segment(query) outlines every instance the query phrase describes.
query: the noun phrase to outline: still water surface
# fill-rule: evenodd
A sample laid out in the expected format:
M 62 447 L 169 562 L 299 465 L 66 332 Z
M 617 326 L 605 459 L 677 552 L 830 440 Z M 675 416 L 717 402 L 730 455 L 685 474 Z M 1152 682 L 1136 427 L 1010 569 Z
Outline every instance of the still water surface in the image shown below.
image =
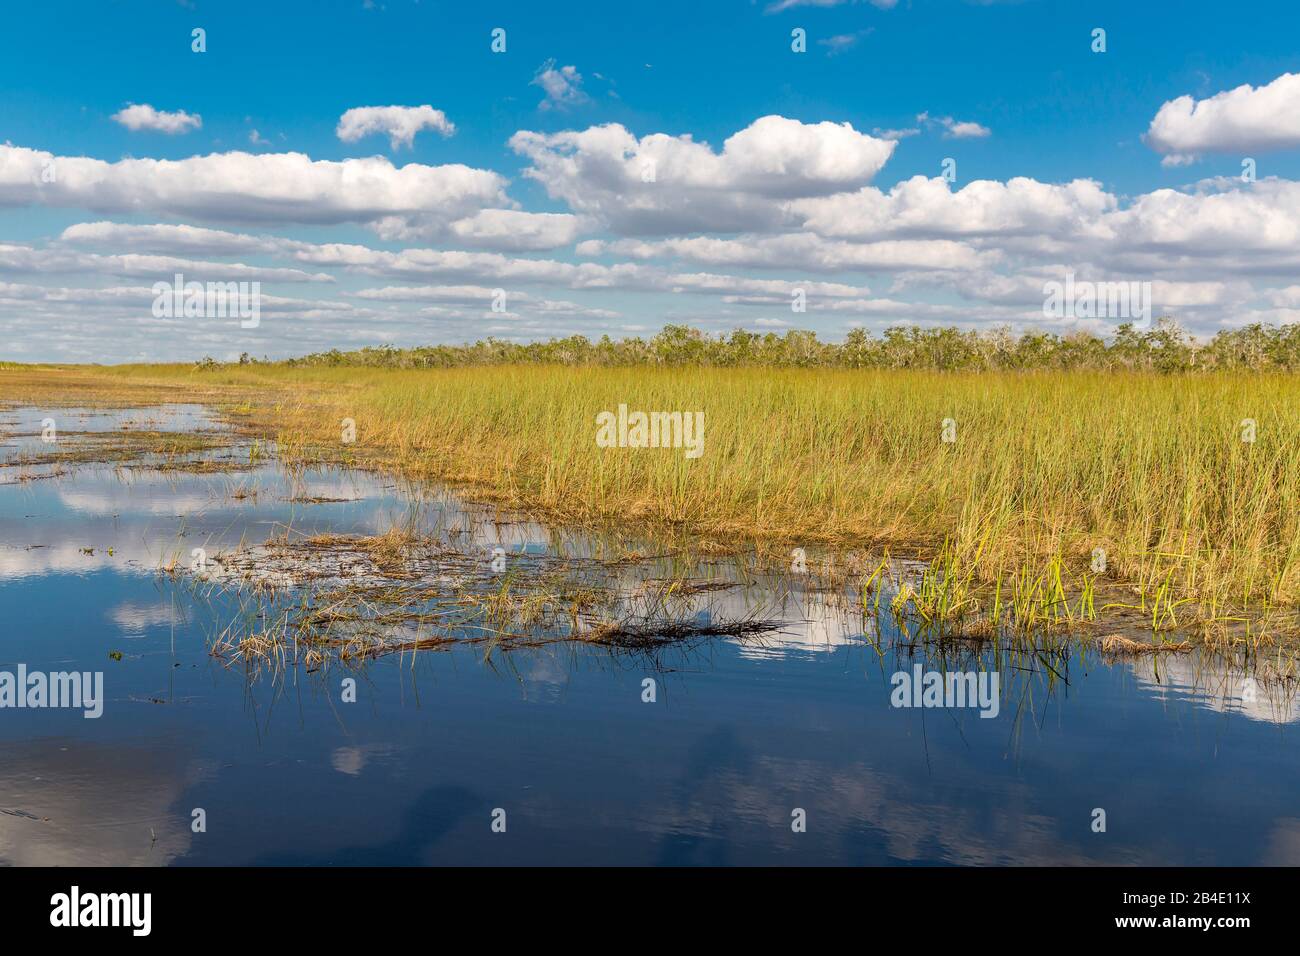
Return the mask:
M 1300 864 L 1300 716 L 1294 698 L 1262 689 L 1254 702 L 1241 699 L 1242 672 L 1195 656 L 1117 663 L 1074 653 L 1053 687 L 1040 672 L 1003 673 L 1000 714 L 983 720 L 975 710 L 891 708 L 890 676 L 897 670 L 941 666 L 891 631 L 866 638 L 862 622 L 813 593 L 775 600 L 784 628 L 758 642 L 720 639 L 653 658 L 570 643 L 484 655 L 481 645 L 378 659 L 358 673 L 336 668 L 255 680 L 209 655 L 209 643 L 238 605 L 233 595 L 203 593 L 157 569 L 198 546 L 213 551 L 263 541 L 280 530 L 379 534 L 410 513 L 413 490 L 369 474 L 317 470 L 291 479 L 271 462 L 234 474 L 181 474 L 89 464 L 65 468 L 0 467 L 0 669 L 104 671 L 104 715 L 89 721 L 77 710 L 0 709 L 0 860 L 15 865 L 366 864 Z M 425 495 L 424 520 L 467 526 L 466 548 L 576 552 L 597 546 L 587 538 L 524 522 L 497 526 L 444 491 Z M 156 410 L 58 410 L 59 421 L 82 432 L 123 427 L 221 428 L 197 407 Z M 40 449 L 41 409 L 5 411 L 0 459 Z M 340 679 L 358 676 L 358 702 L 340 701 Z M 641 701 L 645 677 L 657 680 L 657 702 Z M 1095 807 L 1106 810 L 1106 832 L 1092 832 Z M 506 833 L 491 831 L 496 808 L 506 810 Z M 806 832 L 791 831 L 794 809 L 806 811 Z M 193 809 L 206 813 L 206 833 L 191 830 Z M 736 602 L 753 605 L 753 583 Z

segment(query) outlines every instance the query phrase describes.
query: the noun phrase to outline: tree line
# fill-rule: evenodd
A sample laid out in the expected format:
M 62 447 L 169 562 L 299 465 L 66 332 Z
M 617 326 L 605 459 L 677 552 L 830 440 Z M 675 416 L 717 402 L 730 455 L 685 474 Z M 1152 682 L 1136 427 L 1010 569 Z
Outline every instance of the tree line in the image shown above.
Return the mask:
M 823 342 L 811 330 L 761 333 L 738 330 L 713 336 L 691 327 L 670 324 L 650 338 L 593 339 L 579 335 L 523 344 L 491 338 L 469 344 L 398 348 L 387 345 L 348 351 L 330 350 L 284 361 L 289 366 L 355 366 L 397 368 L 431 368 L 522 363 L 606 366 L 710 366 L 714 367 L 913 368 L 959 371 L 1057 369 L 1188 371 L 1232 369 L 1290 371 L 1300 369 L 1300 325 L 1254 325 L 1220 331 L 1208 340 L 1196 340 L 1174 320 L 1165 318 L 1143 330 L 1124 323 L 1108 338 L 1080 330 L 1066 334 L 1035 330 L 1016 333 L 1005 327 L 981 330 L 892 326 L 876 337 L 862 329 L 852 329 L 841 343 Z M 213 367 L 220 364 L 206 358 L 199 366 Z M 245 354 L 240 363 L 256 361 Z

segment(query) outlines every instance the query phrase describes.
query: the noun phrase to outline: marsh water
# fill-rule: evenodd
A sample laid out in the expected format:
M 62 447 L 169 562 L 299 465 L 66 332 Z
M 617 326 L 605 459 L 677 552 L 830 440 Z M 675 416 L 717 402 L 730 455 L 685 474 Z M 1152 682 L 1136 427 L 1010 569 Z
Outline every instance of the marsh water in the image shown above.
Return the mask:
M 472 864 L 1300 864 L 1300 708 L 1284 687 L 1243 693 L 1247 669 L 1194 654 L 1111 661 L 1081 649 L 1054 659 L 973 651 L 959 666 L 1001 673 L 1000 706 L 992 718 L 971 707 L 893 707 L 891 677 L 898 671 L 952 667 L 954 662 L 901 627 L 868 626 L 848 601 L 753 574 L 734 558 L 710 559 L 698 575 L 736 585 L 709 593 L 702 615 L 763 613 L 781 626 L 757 637 L 715 637 L 641 651 L 569 641 L 491 650 L 478 642 L 377 657 L 359 666 L 252 668 L 212 654 L 213 640 L 247 607 L 236 585 L 206 586 L 160 569 L 186 565 L 196 547 L 213 554 L 254 546 L 279 533 L 375 535 L 411 518 L 456 531 L 467 554 L 598 554 L 606 545 L 595 532 L 570 532 L 477 509 L 445 490 L 413 488 L 373 474 L 334 469 L 291 473 L 240 444 L 212 453 L 231 469 L 194 473 L 117 462 L 19 463 L 42 444 L 43 421 L 80 434 L 145 427 L 191 433 L 224 428 L 199 407 L 121 410 L 12 408 L 4 411 L 0 475 L 0 670 L 103 672 L 103 715 L 89 720 L 77 709 L 0 708 L 0 860 L 14 865 Z M 343 699 L 346 678 L 356 679 L 356 702 Z

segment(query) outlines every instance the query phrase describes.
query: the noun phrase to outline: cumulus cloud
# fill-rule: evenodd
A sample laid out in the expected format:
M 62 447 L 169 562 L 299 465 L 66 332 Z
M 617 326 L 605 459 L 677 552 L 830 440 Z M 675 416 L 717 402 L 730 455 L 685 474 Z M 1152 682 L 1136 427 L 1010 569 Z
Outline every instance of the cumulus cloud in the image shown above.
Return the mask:
M 465 304 L 490 304 L 497 294 L 498 288 L 474 285 L 425 285 L 423 286 L 389 286 L 363 289 L 353 294 L 359 298 L 378 301 L 422 301 L 453 302 Z
M 450 223 L 449 231 L 453 237 L 467 245 L 514 251 L 555 249 L 572 245 L 585 226 L 581 217 L 565 213 L 539 213 L 502 209 L 484 209 L 473 216 Z
M 797 287 L 815 287 L 828 295 L 864 295 L 865 287 L 839 284 L 754 278 L 724 274 L 675 272 L 635 262 L 619 262 L 608 265 L 588 262 L 577 264 L 550 259 L 518 258 L 497 253 L 410 248 L 397 251 L 381 250 L 354 244 L 320 244 L 296 243 L 289 257 L 300 264 L 343 269 L 352 272 L 391 279 L 423 281 L 437 278 L 469 283 L 493 283 L 494 287 L 512 284 L 538 284 L 564 286 L 575 290 L 670 291 L 686 290 L 720 295 L 780 291 L 785 294 Z
M 1267 271 L 1279 265 L 1300 264 L 1300 182 L 1266 179 L 1246 187 L 1235 180 L 1203 182 L 1196 193 L 1162 189 L 1136 197 L 1126 208 L 1114 211 L 1102 220 L 1105 236 L 1126 248 L 1143 250 L 1164 258 L 1167 264 L 1175 264 L 1177 255 L 1238 265 L 1241 271 Z
M 754 327 L 787 309 L 791 292 L 802 288 L 820 322 L 1042 322 L 1043 283 L 1069 272 L 1097 281 L 1151 281 L 1156 305 L 1205 330 L 1257 318 L 1284 322 L 1300 308 L 1294 277 L 1300 273 L 1300 183 L 1266 177 L 1248 185 L 1230 177 L 1120 198 L 1089 178 L 1053 184 L 1024 177 L 969 182 L 959 188 L 940 177 L 912 176 L 883 189 L 870 184 L 897 148 L 892 135 L 861 133 L 848 124 L 767 116 L 713 146 L 687 135 L 635 135 L 617 123 L 554 133 L 519 131 L 509 143 L 561 211 L 531 212 L 509 198 L 502 175 L 463 166 L 395 165 L 382 157 L 326 163 L 298 154 L 218 154 L 174 161 L 102 161 L 0 145 L 0 206 L 34 204 L 160 219 L 124 222 L 88 217 L 45 244 L 0 243 L 0 326 L 13 337 L 58 326 L 46 349 L 65 357 L 117 324 L 151 338 L 179 332 L 141 308 L 142 289 L 179 271 L 196 280 L 260 279 L 266 283 L 333 283 L 330 300 L 264 293 L 264 315 L 279 317 L 273 349 L 283 354 L 388 341 L 412 344 L 497 334 L 519 337 L 599 333 L 624 328 L 623 304 L 644 295 L 642 322 L 690 321 L 721 328 L 739 321 Z M 304 241 L 288 229 L 295 224 L 359 223 L 402 248 L 375 248 L 354 242 Z M 249 351 L 237 327 L 196 329 L 191 351 Z M 922 113 L 917 128 L 956 133 L 962 123 Z M 509 313 L 490 313 L 491 291 L 509 290 Z M 212 227 L 223 222 L 250 223 L 247 233 Z M 887 297 L 872 295 L 866 281 L 890 287 Z M 570 250 L 577 256 L 542 257 L 543 250 Z M 106 288 L 76 288 L 73 276 Z
M 276 251 L 278 244 L 272 239 L 241 234 L 183 224 L 124 224 L 104 221 L 75 224 L 66 228 L 59 237 L 61 242 L 74 245 L 154 252 L 158 251 L 179 252 L 195 255 L 228 255 L 268 253 Z
M 942 129 L 944 138 L 956 139 L 985 138 L 991 135 L 991 130 L 974 121 L 959 121 L 950 116 L 936 117 L 931 117 L 926 111 L 916 117 L 917 124 L 928 127 L 937 127 Z
M 773 236 L 744 236 L 736 238 L 686 237 L 651 242 L 628 240 L 599 244 L 582 244 L 579 249 L 593 255 L 610 252 L 636 259 L 676 258 L 701 264 L 729 266 L 735 268 L 789 268 L 830 273 L 850 269 L 874 271 L 923 268 L 940 269 L 973 269 L 987 263 L 990 257 L 961 243 L 948 240 L 895 240 L 867 243 L 829 241 L 806 232 Z
M 539 104 L 539 109 L 546 110 L 567 108 L 587 102 L 589 98 L 582 89 L 583 78 L 574 66 L 570 65 L 556 68 L 554 58 L 541 65 L 531 84 L 542 88 L 546 96 Z
M 444 304 L 449 303 L 477 308 L 481 312 L 488 312 L 502 289 L 493 287 L 470 285 L 427 285 L 423 286 L 391 286 L 363 289 L 354 294 L 359 298 L 372 301 L 389 302 L 430 302 Z M 541 298 L 519 291 L 510 291 L 507 296 L 508 305 L 513 312 L 538 313 L 576 317 L 607 319 L 619 318 L 620 313 L 612 310 L 586 307 L 570 301 Z
M 315 160 L 299 152 L 251 154 L 237 151 L 175 160 L 127 159 L 111 162 L 85 157 L 67 157 L 5 144 L 0 146 L 0 207 L 34 205 L 85 208 L 100 212 L 152 212 L 212 221 L 334 224 L 346 222 L 369 223 L 387 216 L 409 215 L 449 222 L 469 216 L 485 207 L 510 205 L 504 191 L 506 180 L 497 173 L 457 164 L 430 166 L 412 163 L 398 168 L 382 156 L 335 161 Z
M 170 135 L 182 134 L 202 127 L 201 115 L 189 114 L 182 110 L 171 112 L 160 111 L 147 104 L 130 104 L 110 118 L 133 132 L 145 130 L 160 132 Z
M 323 273 L 310 273 L 296 268 L 282 268 L 189 259 L 175 256 L 132 254 L 106 255 L 74 252 L 53 247 L 40 248 L 20 243 L 0 243 L 0 272 L 28 274 L 99 274 L 156 279 L 170 278 L 179 272 L 198 280 L 228 281 L 335 282 L 334 276 Z
M 778 296 L 788 305 L 791 294 L 800 290 L 811 296 L 841 297 L 869 296 L 870 290 L 866 285 L 852 285 L 841 283 L 740 277 L 707 273 L 675 273 L 666 278 L 670 288 L 726 296 Z
M 508 209 L 487 209 L 466 218 L 422 227 L 413 218 L 395 217 L 378 220 L 372 225 L 381 238 L 398 242 L 429 238 L 445 238 L 470 247 L 515 251 L 547 250 L 572 245 L 585 226 L 582 217 L 564 213 L 534 213 Z M 208 255 L 264 254 L 291 254 L 301 243 L 274 236 L 258 236 L 184 224 L 128 224 L 100 221 L 75 224 L 66 228 L 60 236 L 62 242 L 73 245 L 144 251 L 161 251 Z
M 1164 103 L 1156 113 L 1144 138 L 1146 143 L 1158 152 L 1179 157 L 1176 162 L 1184 162 L 1199 153 L 1283 149 L 1300 146 L 1300 74 L 1287 73 L 1258 88 L 1245 84 L 1202 100 L 1185 95 Z
M 137 286 L 129 287 L 119 286 L 96 288 L 53 286 L 0 282 L 0 302 L 11 303 L 29 303 L 40 302 L 61 304 L 96 305 L 110 303 L 152 301 L 153 295 L 151 286 Z
M 552 197 L 564 200 L 574 211 L 594 217 L 613 230 L 633 235 L 703 230 L 721 232 L 773 227 L 783 216 L 778 200 L 797 197 L 827 195 L 858 187 L 871 179 L 891 156 L 897 144 L 856 131 L 850 124 L 825 122 L 808 124 L 776 115 L 763 117 L 727 139 L 720 153 L 688 136 L 652 134 L 639 139 L 619 123 L 551 134 L 522 131 L 511 137 L 510 146 L 533 163 L 524 174 L 542 183 Z
M 800 200 L 790 203 L 790 209 L 808 230 L 827 237 L 869 240 L 895 236 L 947 238 L 1001 235 L 1042 235 L 1070 236 L 1085 233 L 1101 214 L 1117 206 L 1117 200 L 1092 180 L 1076 180 L 1063 184 L 1049 184 L 1018 176 L 1006 182 L 977 180 L 955 191 L 945 179 L 916 176 L 897 184 L 887 192 L 869 186 L 851 194 Z
M 449 222 L 437 216 L 406 216 L 386 217 L 375 222 L 372 226 L 382 239 L 394 241 L 444 240 L 472 247 L 513 251 L 553 249 L 570 245 L 585 227 L 585 217 L 564 213 L 535 213 L 512 209 L 494 209 L 483 209 L 471 216 Z
M 1020 177 L 1005 182 L 975 181 L 956 191 L 940 178 L 913 177 L 884 192 L 868 186 L 850 195 L 790 202 L 788 209 L 802 229 L 820 236 L 870 244 L 889 238 L 960 239 L 978 251 L 995 253 L 1010 262 L 1098 262 L 1109 268 L 1122 267 L 1146 273 L 1147 277 L 1203 278 L 1206 269 L 1219 270 L 1224 275 L 1278 275 L 1300 266 L 1300 183 L 1266 178 L 1248 187 L 1236 180 L 1207 180 L 1191 190 L 1162 189 L 1134 197 L 1125 204 L 1090 179 L 1054 185 Z
M 406 280 L 452 279 L 491 283 L 542 283 L 580 289 L 660 290 L 678 288 L 655 263 L 672 260 L 728 269 L 796 270 L 804 274 L 848 270 L 919 274 L 953 272 L 1031 275 L 1044 263 L 1110 273 L 1120 270 L 1168 281 L 1221 281 L 1232 278 L 1290 276 L 1300 267 L 1300 184 L 1266 178 L 1246 189 L 1234 181 L 1207 181 L 1190 191 L 1158 190 L 1124 203 L 1089 179 L 1054 185 L 1020 177 L 1007 182 L 977 181 L 957 190 L 940 178 L 913 177 L 884 192 L 875 188 L 778 204 L 783 218 L 775 231 L 722 236 L 698 234 L 656 239 L 627 237 L 579 242 L 574 249 L 581 257 L 619 257 L 627 261 L 602 264 L 505 256 L 498 253 L 424 248 L 381 250 L 355 244 L 311 243 L 270 236 L 249 236 L 192 226 L 85 223 L 64 230 L 62 244 L 202 256 L 270 254 L 304 268 L 348 271 Z M 465 243 L 505 243 L 503 236 L 533 221 L 507 216 L 493 223 L 496 214 L 515 210 L 488 210 L 481 220 L 473 216 L 458 229 Z M 570 219 L 556 222 L 557 236 L 518 243 L 525 247 L 572 238 Z M 124 263 L 97 263 L 95 269 L 119 268 Z
M 1081 280 L 1093 277 L 1103 281 L 1148 281 L 1141 273 L 1102 267 L 1093 263 L 1056 264 L 1034 266 L 1019 274 L 1007 275 L 992 273 L 904 273 L 897 277 L 890 290 L 894 295 L 925 287 L 943 287 L 957 293 L 967 300 L 1009 306 L 1042 308 L 1044 283 L 1050 280 L 1063 281 L 1067 272 L 1073 272 Z M 1246 283 L 1151 280 L 1153 304 L 1162 309 L 1217 306 L 1248 298 L 1251 292 Z
M 392 151 L 396 151 L 403 146 L 411 149 L 415 136 L 422 130 L 432 130 L 447 138 L 455 133 L 455 127 L 441 110 L 437 110 L 426 104 L 416 107 L 394 106 L 369 106 L 349 109 L 341 116 L 336 129 L 336 135 L 342 142 L 355 142 L 364 137 L 375 134 L 388 135 Z

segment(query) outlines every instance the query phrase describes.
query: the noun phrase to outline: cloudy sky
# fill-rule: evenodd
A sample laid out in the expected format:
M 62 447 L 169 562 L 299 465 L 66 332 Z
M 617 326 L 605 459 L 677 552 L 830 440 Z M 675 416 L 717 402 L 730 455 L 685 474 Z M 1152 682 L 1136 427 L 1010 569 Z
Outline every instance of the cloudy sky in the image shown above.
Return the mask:
M 572 334 L 649 335 L 671 321 L 711 331 L 810 328 L 835 341 L 856 325 L 876 331 L 898 323 L 1111 328 L 1104 320 L 1044 318 L 1045 281 L 1149 281 L 1156 309 L 1203 335 L 1247 323 L 1300 321 L 1300 10 L 1293 0 L 1258 0 L 1248 8 L 1201 0 L 1173 4 L 1063 0 L 665 0 L 651 4 L 324 0 L 311 3 L 53 1 L 7 6 L 0 35 L 0 359 L 102 362 L 291 355 L 335 347 L 453 343 L 491 336 L 524 340 Z M 180 274 L 188 281 L 261 283 L 261 324 L 251 329 L 228 317 L 155 317 L 153 284 Z

